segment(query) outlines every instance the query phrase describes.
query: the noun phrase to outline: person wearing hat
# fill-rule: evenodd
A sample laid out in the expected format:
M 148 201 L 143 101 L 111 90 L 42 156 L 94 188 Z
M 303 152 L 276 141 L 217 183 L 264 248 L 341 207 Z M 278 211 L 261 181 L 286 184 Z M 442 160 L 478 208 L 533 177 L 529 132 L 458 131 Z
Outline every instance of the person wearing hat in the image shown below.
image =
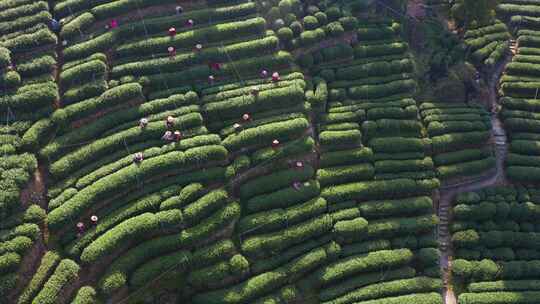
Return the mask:
M 56 19 L 52 18 L 50 22 L 51 26 L 51 29 L 56 32 L 58 32 L 60 29 L 60 24 Z

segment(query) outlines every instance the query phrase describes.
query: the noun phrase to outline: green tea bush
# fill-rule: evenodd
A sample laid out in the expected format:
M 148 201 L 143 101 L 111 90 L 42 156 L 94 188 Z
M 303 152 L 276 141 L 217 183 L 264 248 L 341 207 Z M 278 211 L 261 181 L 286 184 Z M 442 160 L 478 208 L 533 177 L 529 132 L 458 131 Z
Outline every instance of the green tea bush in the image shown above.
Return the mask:
M 471 293 L 464 293 L 459 296 L 459 303 L 468 304 L 495 304 L 528 303 L 535 303 L 540 301 L 540 292 L 531 291 L 515 292 L 502 292 L 499 291 L 495 292 Z
M 262 256 L 267 256 L 272 253 L 276 253 L 288 247 L 302 242 L 308 239 L 319 236 L 329 231 L 332 227 L 332 220 L 330 216 L 326 215 L 322 215 L 277 232 L 249 237 L 242 242 L 242 250 L 246 255 L 251 257 Z
M 136 287 L 141 287 L 151 280 L 153 280 L 163 273 L 169 272 L 173 269 L 182 273 L 189 269 L 189 265 L 191 254 L 189 251 L 182 250 L 163 256 L 161 256 L 147 262 L 138 268 L 130 277 L 130 285 Z
M 145 242 L 130 250 L 113 262 L 105 274 L 100 280 L 98 285 L 101 291 L 108 295 L 112 295 L 114 292 L 127 283 L 127 278 L 128 274 L 135 270 L 136 267 L 151 259 L 175 250 L 179 249 L 182 244 L 178 235 L 172 235 L 156 238 Z
M 395 200 L 369 201 L 360 203 L 358 206 L 363 217 L 368 219 L 395 216 L 415 215 L 421 213 L 431 210 L 433 203 L 429 197 L 425 196 L 410 198 L 406 198 Z
M 396 250 L 384 250 L 372 252 L 367 254 L 352 256 L 327 265 L 315 271 L 310 277 L 315 286 L 326 286 L 348 277 L 361 273 L 372 272 L 391 267 L 397 267 L 406 265 L 412 261 L 413 255 L 411 251 L 407 249 L 400 249 Z
M 60 261 L 60 256 L 55 252 L 51 251 L 47 251 L 41 260 L 40 264 L 32 278 L 28 284 L 24 289 L 17 300 L 17 304 L 27 304 L 31 303 L 32 299 L 36 296 L 40 289 L 56 267 Z
M 314 168 L 306 164 L 302 169 L 290 169 L 273 172 L 271 174 L 253 179 L 240 186 L 240 197 L 243 198 L 248 199 L 258 195 L 270 193 L 285 187 L 289 187 L 294 181 L 305 181 L 314 175 Z
M 50 304 L 57 303 L 59 294 L 63 288 L 72 281 L 77 279 L 80 268 L 74 261 L 67 259 L 63 259 L 58 265 L 54 272 L 49 278 L 35 298 L 33 299 L 32 303 L 39 303 Z
M 62 85 L 71 85 L 85 82 L 97 76 L 103 75 L 107 69 L 107 65 L 103 61 L 99 60 L 93 60 L 70 68 L 62 71 L 59 76 L 59 80 Z
M 223 144 L 228 150 L 233 151 L 240 150 L 241 148 L 256 145 L 269 145 L 273 139 L 286 140 L 291 140 L 305 132 L 309 124 L 307 120 L 303 118 L 289 120 L 290 121 L 272 123 L 253 128 L 249 128 L 238 133 L 229 136 L 223 140 Z
M 97 295 L 96 291 L 90 286 L 83 286 L 78 290 L 76 295 L 74 299 L 73 299 L 71 303 L 74 304 L 93 304 L 97 303 L 97 298 L 96 300 Z
M 279 208 L 283 208 L 297 204 L 311 199 L 320 193 L 320 185 L 318 181 L 314 180 L 306 181 L 299 190 L 289 187 L 273 191 L 267 194 L 259 195 L 253 197 L 244 202 L 245 209 L 248 213 L 252 213 L 267 210 Z
M 180 49 L 186 46 L 191 46 L 202 41 L 208 43 L 221 41 L 225 37 L 232 39 L 261 34 L 264 30 L 266 23 L 263 18 L 253 18 L 245 20 L 214 25 L 204 28 L 178 33 L 174 38 L 166 37 L 157 37 L 134 42 L 121 45 L 115 50 L 115 54 L 120 57 L 133 56 L 149 55 L 156 52 L 162 52 L 166 51 L 167 47 L 172 46 Z

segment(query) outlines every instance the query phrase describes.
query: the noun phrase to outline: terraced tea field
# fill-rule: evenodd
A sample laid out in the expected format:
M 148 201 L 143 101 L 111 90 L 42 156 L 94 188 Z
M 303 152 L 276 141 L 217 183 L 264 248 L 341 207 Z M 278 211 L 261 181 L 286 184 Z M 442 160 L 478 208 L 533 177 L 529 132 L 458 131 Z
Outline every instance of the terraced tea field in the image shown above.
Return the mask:
M 535 205 L 538 174 L 536 122 L 537 106 L 536 16 L 532 8 L 523 13 L 520 6 L 540 6 L 535 0 L 501 1 L 498 19 L 466 31 L 460 36 L 472 63 L 487 76 L 489 96 L 483 102 L 494 108 L 502 104 L 500 115 L 490 115 L 489 108 L 473 102 L 450 103 L 417 99 L 421 90 L 417 51 L 410 47 L 407 34 L 413 21 L 380 12 L 382 3 L 364 7 L 353 1 L 280 1 L 66 0 L 51 1 L 5 0 L 0 2 L 0 110 L 2 122 L 0 129 L 0 303 L 34 304 L 145 303 L 226 303 L 427 304 L 536 303 L 538 298 Z M 499 101 L 494 89 L 502 69 Z M 518 51 L 508 64 L 511 46 Z M 506 129 L 511 144 L 506 156 Z M 515 33 L 517 46 L 510 42 Z

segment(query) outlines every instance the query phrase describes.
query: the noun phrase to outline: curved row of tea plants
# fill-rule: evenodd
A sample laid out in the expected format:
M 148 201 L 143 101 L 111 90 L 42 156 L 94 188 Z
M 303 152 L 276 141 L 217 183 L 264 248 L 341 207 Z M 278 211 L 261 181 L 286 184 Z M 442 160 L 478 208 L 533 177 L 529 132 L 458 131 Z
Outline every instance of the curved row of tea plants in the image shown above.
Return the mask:
M 509 186 L 488 188 L 475 192 L 465 193 L 458 195 L 453 211 L 455 220 L 451 226 L 452 236 L 452 241 L 455 251 L 455 258 L 452 270 L 456 284 L 462 285 L 459 289 L 464 291 L 458 296 L 460 304 L 477 303 L 534 303 L 538 298 L 539 255 L 539 249 L 535 240 L 538 236 L 539 227 L 535 220 L 540 196 L 537 189 L 520 186 Z

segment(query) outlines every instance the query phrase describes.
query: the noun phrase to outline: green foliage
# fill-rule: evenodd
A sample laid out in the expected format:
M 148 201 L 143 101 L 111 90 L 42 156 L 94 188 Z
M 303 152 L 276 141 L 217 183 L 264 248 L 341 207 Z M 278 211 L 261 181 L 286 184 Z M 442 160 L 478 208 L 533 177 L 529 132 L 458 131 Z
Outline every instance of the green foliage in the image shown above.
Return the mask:
M 499 2 L 495 0 L 483 0 L 477 1 L 463 0 L 459 0 L 452 8 L 451 12 L 453 17 L 460 22 L 472 27 L 488 24 L 491 21 L 495 14 L 495 8 Z
M 442 282 L 437 279 L 433 279 L 426 277 L 417 277 L 415 278 L 396 280 L 368 285 L 353 291 L 341 297 L 325 303 L 339 304 L 348 303 L 352 301 L 361 301 L 366 303 L 375 304 L 414 303 L 441 303 L 441 296 L 435 293 L 421 294 L 425 292 L 432 292 L 442 288 Z M 397 296 L 402 294 L 411 294 L 406 296 Z M 401 301 L 412 301 L 410 302 L 399 302 Z M 371 301 L 367 300 L 374 299 Z
M 332 218 L 328 215 L 321 215 L 296 225 L 292 226 L 277 232 L 249 237 L 242 243 L 242 250 L 248 257 L 261 257 L 271 255 L 272 253 L 276 253 L 292 245 L 300 243 L 314 237 L 319 236 L 329 231 L 332 226 Z
M 317 270 L 310 276 L 316 286 L 325 286 L 340 280 L 359 273 L 373 272 L 390 267 L 402 266 L 407 264 L 412 260 L 413 256 L 412 252 L 407 249 L 399 249 L 397 250 L 386 250 L 371 252 L 367 254 L 353 256 L 345 258 L 325 266 Z
M 72 300 L 71 304 L 93 304 L 97 303 L 97 294 L 95 290 L 90 286 L 83 286 L 78 290 L 76 295 L 74 299 Z
M 276 190 L 266 194 L 255 196 L 244 202 L 245 210 L 250 213 L 279 208 L 283 208 L 297 204 L 308 200 L 318 195 L 320 191 L 320 185 L 318 181 L 311 180 L 303 183 L 302 187 L 298 190 L 291 187 L 287 187 L 282 189 Z
M 319 25 L 318 19 L 316 17 L 312 16 L 305 16 L 303 19 L 303 23 L 306 30 L 312 30 L 316 29 Z
M 247 199 L 251 198 L 257 195 L 267 194 L 286 187 L 290 187 L 293 182 L 300 181 L 298 182 L 305 181 L 314 175 L 314 170 L 311 166 L 307 165 L 300 169 L 291 169 L 274 172 L 268 175 L 253 179 L 244 184 L 240 188 L 240 197 Z
M 339 221 L 334 224 L 333 232 L 338 242 L 351 243 L 362 240 L 367 237 L 367 233 L 368 221 L 361 217 L 350 220 Z
M 272 123 L 253 128 L 249 128 L 229 136 L 223 140 L 223 144 L 228 150 L 233 151 L 240 150 L 241 148 L 256 145 L 263 145 L 267 146 L 271 143 L 273 139 L 277 139 L 281 141 L 290 140 L 295 138 L 302 134 L 307 128 L 309 124 L 307 120 L 303 118 L 289 120 L 290 121 Z
M 407 179 L 393 179 L 395 180 L 375 181 L 352 183 L 325 188 L 320 194 L 330 203 L 351 200 L 351 199 L 364 200 L 388 198 L 394 198 L 400 196 L 419 195 L 428 194 L 435 188 L 439 186 L 437 180 L 428 180 L 418 181 Z
M 77 279 L 80 268 L 76 263 L 68 259 L 63 259 L 58 265 L 54 272 L 49 278 L 35 298 L 33 299 L 32 303 L 35 304 L 41 303 L 45 304 L 49 304 L 57 303 L 59 293 L 66 285 L 72 281 Z
M 170 236 L 160 237 L 143 243 L 128 251 L 118 259 L 113 262 L 107 271 L 102 277 L 98 285 L 101 291 L 108 295 L 112 295 L 114 292 L 127 283 L 127 275 L 136 269 L 136 267 L 151 259 L 175 250 L 179 249 L 181 245 L 180 238 L 178 235 L 172 235 Z
M 472 293 L 464 293 L 459 296 L 459 303 L 468 304 L 496 304 L 527 303 L 537 303 L 540 299 L 540 292 L 530 291 L 525 291 L 523 292 L 494 292 Z
M 182 250 L 167 255 L 158 257 L 140 266 L 132 275 L 130 279 L 130 285 L 131 285 L 137 288 L 142 286 L 148 282 L 153 280 L 165 272 L 175 270 L 179 272 L 185 272 L 189 265 L 191 255 L 189 251 Z
M 363 216 L 369 219 L 374 218 L 381 218 L 391 216 L 398 216 L 413 215 L 425 212 L 432 208 L 432 200 L 426 196 L 411 198 L 407 198 L 395 200 L 371 201 L 363 202 L 358 206 Z

